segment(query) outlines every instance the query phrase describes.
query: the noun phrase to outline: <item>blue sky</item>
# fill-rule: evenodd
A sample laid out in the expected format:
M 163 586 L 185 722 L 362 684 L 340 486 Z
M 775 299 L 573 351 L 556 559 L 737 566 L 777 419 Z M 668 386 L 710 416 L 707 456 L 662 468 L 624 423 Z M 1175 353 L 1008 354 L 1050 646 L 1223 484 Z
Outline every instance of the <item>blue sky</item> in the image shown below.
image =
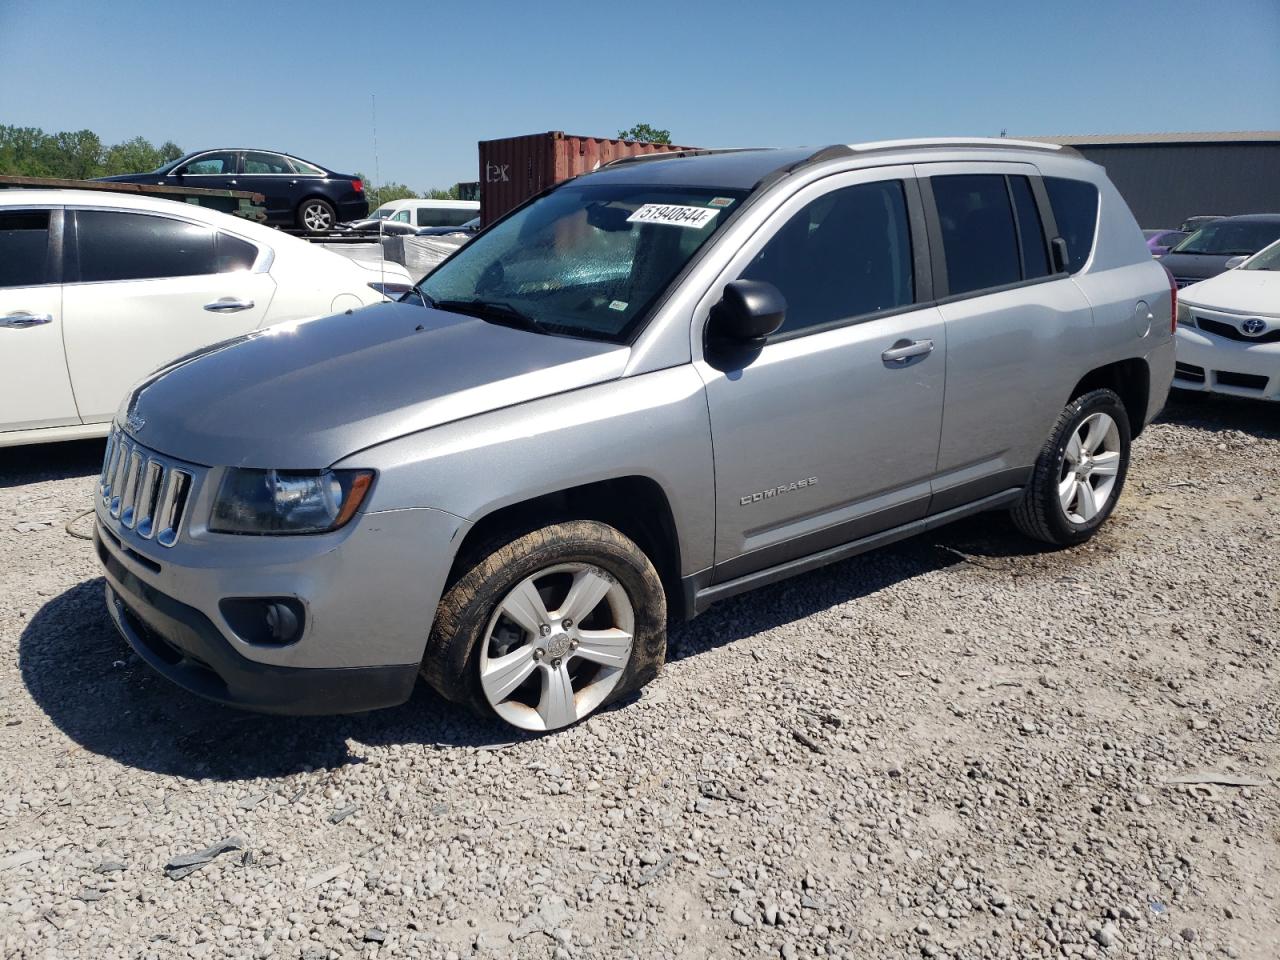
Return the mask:
M 477 177 L 477 140 L 549 130 L 606 137 L 639 121 L 670 129 L 676 142 L 700 146 L 813 144 L 908 136 L 1084 133 L 1280 129 L 1280 0 L 1086 0 L 999 2 L 698 2 L 414 2 L 183 2 L 0 0 L 0 123 L 96 131 L 109 143 L 138 135 L 191 148 L 248 144 L 285 150 L 347 172 L 375 170 L 371 97 L 376 95 L 380 176 L 422 189 Z

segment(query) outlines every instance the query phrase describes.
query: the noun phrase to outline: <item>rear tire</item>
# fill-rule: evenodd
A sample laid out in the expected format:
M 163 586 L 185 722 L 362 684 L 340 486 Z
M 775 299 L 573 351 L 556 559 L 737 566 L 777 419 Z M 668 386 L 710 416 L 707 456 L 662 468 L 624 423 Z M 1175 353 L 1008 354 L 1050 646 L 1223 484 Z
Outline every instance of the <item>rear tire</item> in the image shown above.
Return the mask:
M 441 696 L 525 730 L 541 732 L 569 726 L 658 676 L 666 656 L 666 600 L 661 581 L 649 558 L 630 540 L 613 527 L 594 521 L 569 521 L 548 526 L 486 546 L 462 561 L 462 572 L 440 602 L 421 666 L 422 676 Z
M 332 229 L 336 222 L 336 212 L 334 207 L 327 201 L 320 198 L 308 198 L 299 205 L 297 215 L 297 223 L 301 229 L 310 234 L 324 233 Z
M 1015 525 L 1027 536 L 1059 546 L 1073 546 L 1089 540 L 1110 515 L 1123 489 L 1130 457 L 1131 433 L 1127 412 L 1119 396 L 1110 389 L 1096 389 L 1076 398 L 1065 407 L 1037 461 L 1029 483 L 1011 513 Z

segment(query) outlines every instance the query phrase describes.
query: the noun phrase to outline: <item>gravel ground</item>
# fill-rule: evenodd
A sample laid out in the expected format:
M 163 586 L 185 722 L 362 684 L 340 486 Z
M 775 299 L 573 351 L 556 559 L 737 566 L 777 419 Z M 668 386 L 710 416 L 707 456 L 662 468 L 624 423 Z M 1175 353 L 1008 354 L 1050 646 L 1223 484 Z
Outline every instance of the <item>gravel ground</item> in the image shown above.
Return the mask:
M 501 726 L 454 712 L 421 689 L 408 706 L 365 716 L 301 721 L 242 714 L 201 702 L 154 676 L 111 630 L 89 543 L 67 537 L 62 524 L 88 504 L 101 447 L 85 443 L 0 452 L 0 955 L 7 957 L 871 957 L 1276 957 L 1280 950 L 1280 686 L 1280 418 L 1272 407 L 1204 398 L 1178 401 L 1140 440 L 1120 511 L 1089 546 L 1038 553 L 999 516 L 984 517 L 724 603 L 673 633 L 669 668 L 641 697 L 556 736 L 516 740 Z M 165 864 L 213 845 L 229 848 L 192 873 Z

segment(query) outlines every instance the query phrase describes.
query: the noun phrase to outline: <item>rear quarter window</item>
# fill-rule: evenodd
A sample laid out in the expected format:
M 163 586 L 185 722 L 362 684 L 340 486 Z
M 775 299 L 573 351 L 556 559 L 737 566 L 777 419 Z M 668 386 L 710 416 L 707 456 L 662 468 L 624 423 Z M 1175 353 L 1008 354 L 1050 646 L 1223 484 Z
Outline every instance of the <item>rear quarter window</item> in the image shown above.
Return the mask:
M 1048 195 L 1059 235 L 1066 243 L 1068 254 L 1068 271 L 1073 274 L 1079 272 L 1088 260 L 1095 238 L 1099 196 L 1097 188 L 1092 183 L 1068 178 L 1045 177 L 1043 181 Z

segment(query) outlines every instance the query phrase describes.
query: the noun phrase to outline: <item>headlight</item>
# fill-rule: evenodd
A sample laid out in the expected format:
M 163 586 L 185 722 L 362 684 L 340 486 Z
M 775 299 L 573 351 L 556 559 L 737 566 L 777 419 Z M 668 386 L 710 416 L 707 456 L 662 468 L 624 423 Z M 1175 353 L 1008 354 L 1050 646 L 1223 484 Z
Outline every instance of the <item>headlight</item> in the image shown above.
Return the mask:
M 1181 326 L 1196 327 L 1195 319 L 1191 312 L 1190 308 L 1186 303 L 1179 302 L 1177 306 L 1177 325 Z
M 214 532 L 253 535 L 319 533 L 338 529 L 347 523 L 356 512 L 372 485 L 373 471 L 335 470 L 316 472 L 297 472 L 251 469 L 229 469 L 222 482 L 213 508 L 209 529 Z

